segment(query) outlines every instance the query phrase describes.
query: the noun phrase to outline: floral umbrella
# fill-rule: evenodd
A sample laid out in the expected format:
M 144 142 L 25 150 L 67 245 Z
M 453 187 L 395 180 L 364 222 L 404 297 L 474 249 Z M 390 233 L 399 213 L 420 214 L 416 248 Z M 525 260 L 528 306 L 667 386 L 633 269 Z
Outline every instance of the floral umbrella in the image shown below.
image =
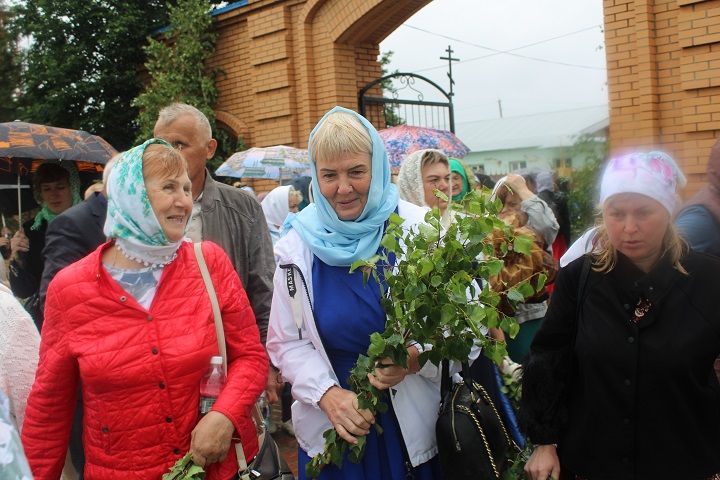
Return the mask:
M 414 151 L 431 148 L 443 151 L 446 155 L 461 159 L 471 150 L 454 134 L 448 131 L 424 127 L 400 125 L 378 131 L 382 139 L 383 138 L 390 162 L 393 167 L 399 167 L 406 156 Z
M 269 147 L 257 147 L 244 151 L 235 153 L 214 172 L 218 176 L 226 176 L 240 178 L 260 178 L 277 180 L 290 178 L 296 175 L 309 175 L 310 169 L 307 150 L 280 145 Z

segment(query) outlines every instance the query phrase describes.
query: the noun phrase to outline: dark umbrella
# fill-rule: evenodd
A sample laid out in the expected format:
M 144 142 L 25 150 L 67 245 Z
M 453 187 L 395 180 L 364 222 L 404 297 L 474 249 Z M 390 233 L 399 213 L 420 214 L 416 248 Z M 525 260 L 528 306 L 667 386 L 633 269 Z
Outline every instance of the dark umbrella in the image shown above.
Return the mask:
M 94 164 L 103 165 L 118 152 L 100 137 L 80 130 L 75 130 L 15 121 L 0 124 L 0 183 L 29 184 L 33 172 L 43 160 L 54 160 L 78 162 L 79 170 L 97 174 L 100 170 Z M 22 212 L 20 191 L 18 187 L 18 214 Z

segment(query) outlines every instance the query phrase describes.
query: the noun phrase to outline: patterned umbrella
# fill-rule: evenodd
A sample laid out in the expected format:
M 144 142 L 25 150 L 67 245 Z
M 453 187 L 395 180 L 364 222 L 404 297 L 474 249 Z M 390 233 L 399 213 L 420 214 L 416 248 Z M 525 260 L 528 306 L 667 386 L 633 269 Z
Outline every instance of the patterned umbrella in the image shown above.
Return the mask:
M 310 171 L 307 150 L 280 145 L 276 146 L 259 148 L 255 147 L 245 151 L 235 153 L 214 172 L 218 176 L 226 176 L 240 178 L 260 178 L 277 180 L 290 178 L 296 175 L 308 175 Z
M 118 152 L 102 138 L 83 131 L 15 121 L 0 124 L 0 183 L 17 183 L 17 214 L 22 215 L 22 198 L 20 186 L 30 184 L 34 172 L 43 160 L 56 160 L 77 162 L 79 171 L 84 171 L 99 176 L 100 169 L 95 164 L 103 165 Z
M 0 123 L 0 174 L 29 175 L 33 170 L 33 161 L 50 159 L 65 160 L 95 164 L 104 164 L 117 153 L 114 148 L 101 138 L 84 131 L 61 128 L 15 121 L 15 122 Z
M 443 151 L 446 155 L 461 159 L 471 150 L 451 132 L 437 129 L 416 126 L 401 125 L 384 129 L 378 132 L 383 139 L 392 167 L 399 167 L 406 156 L 414 151 L 431 148 Z

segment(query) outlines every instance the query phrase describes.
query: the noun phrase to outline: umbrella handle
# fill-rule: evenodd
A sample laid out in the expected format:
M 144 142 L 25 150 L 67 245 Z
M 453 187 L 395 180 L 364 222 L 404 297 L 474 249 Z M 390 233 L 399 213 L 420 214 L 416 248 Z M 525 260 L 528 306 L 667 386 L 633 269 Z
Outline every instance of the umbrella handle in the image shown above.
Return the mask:
M 17 191 L 18 193 L 18 221 L 19 225 L 22 225 L 22 215 L 21 194 L 21 179 L 19 173 L 18 175 Z

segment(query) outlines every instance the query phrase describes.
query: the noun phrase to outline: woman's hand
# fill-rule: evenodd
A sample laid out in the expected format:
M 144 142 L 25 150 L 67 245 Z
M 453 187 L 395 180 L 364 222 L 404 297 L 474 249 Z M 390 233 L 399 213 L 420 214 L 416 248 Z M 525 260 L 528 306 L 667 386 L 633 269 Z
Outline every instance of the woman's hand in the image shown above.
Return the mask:
M 319 405 L 334 427 L 338 435 L 350 444 L 357 444 L 356 436 L 363 436 L 368 434 L 370 426 L 376 422 L 373 415 L 368 409 L 359 409 L 358 402 L 356 394 L 351 391 L 343 389 L 337 386 L 334 386 L 327 390 L 320 400 Z
M 12 238 L 10 242 L 12 255 L 12 259 L 18 263 L 23 264 L 22 260 L 18 257 L 18 253 L 25 253 L 29 251 L 29 240 L 22 229 L 19 229 Z
M 555 445 L 541 445 L 536 447 L 531 456 L 524 469 L 527 476 L 530 480 L 547 480 L 551 479 L 558 480 L 560 477 L 560 464 Z
M 265 388 L 265 392 L 268 403 L 271 404 L 278 402 L 284 385 L 284 382 L 280 373 L 274 366 L 270 365 L 268 369 L 268 375 Z
M 534 196 L 534 193 L 529 189 L 525 180 L 521 175 L 515 174 L 509 174 L 503 183 L 510 188 L 512 192 L 518 195 L 521 200 L 525 200 Z
M 414 346 L 407 347 L 408 353 L 408 368 L 404 368 L 395 364 L 391 358 L 384 358 L 378 361 L 374 374 L 369 374 L 368 378 L 371 384 L 380 390 L 385 390 L 399 384 L 409 374 L 417 373 L 420 368 L 418 359 L 419 355 L 419 350 Z
M 210 411 L 200 420 L 192 432 L 190 452 L 193 460 L 197 465 L 204 467 L 207 465 L 223 461 L 227 457 L 231 444 L 232 435 L 235 429 L 231 421 L 224 414 L 214 411 Z

